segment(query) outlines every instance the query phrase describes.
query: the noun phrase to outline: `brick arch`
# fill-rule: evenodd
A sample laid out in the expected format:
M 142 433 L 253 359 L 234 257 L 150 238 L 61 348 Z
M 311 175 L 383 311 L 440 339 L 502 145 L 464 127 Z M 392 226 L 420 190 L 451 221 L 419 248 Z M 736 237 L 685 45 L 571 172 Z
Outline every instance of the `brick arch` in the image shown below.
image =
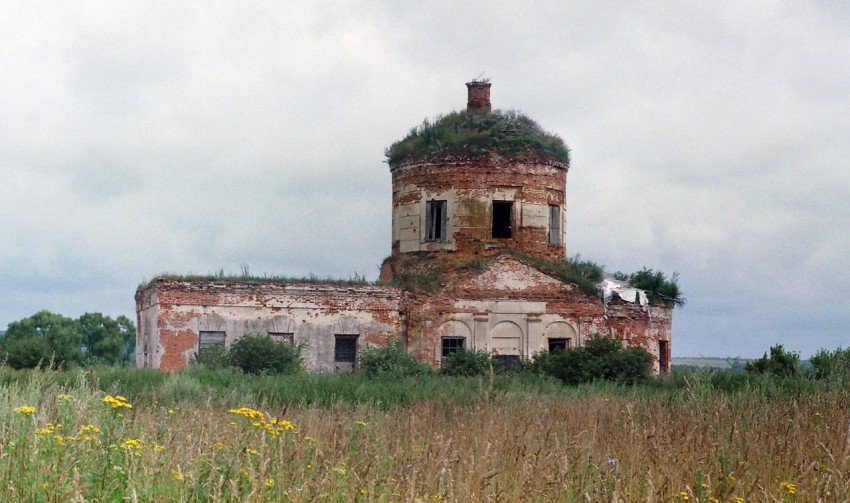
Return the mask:
M 498 355 L 520 355 L 522 351 L 523 330 L 517 323 L 510 321 L 502 321 L 494 325 L 490 331 L 489 344 L 492 353 Z
M 580 339 L 578 334 L 574 327 L 569 323 L 564 321 L 555 321 L 546 326 L 543 333 L 544 340 L 542 349 L 547 349 L 552 350 L 554 341 L 560 341 L 567 340 L 561 347 L 575 347 L 580 345 Z
M 436 330 L 437 337 L 461 337 L 471 340 L 472 332 L 469 326 L 465 323 L 459 320 L 448 320 L 440 325 Z
M 547 325 L 544 331 L 544 338 L 571 338 L 574 342 L 578 343 L 578 334 L 572 325 L 564 321 L 556 321 Z

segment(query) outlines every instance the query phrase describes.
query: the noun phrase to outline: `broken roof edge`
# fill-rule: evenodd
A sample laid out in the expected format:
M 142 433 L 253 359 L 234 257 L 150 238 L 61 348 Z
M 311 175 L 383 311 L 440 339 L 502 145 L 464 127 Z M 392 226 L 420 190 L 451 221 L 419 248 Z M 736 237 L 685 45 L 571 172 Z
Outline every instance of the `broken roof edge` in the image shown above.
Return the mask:
M 364 277 L 357 274 L 347 279 L 328 277 L 322 278 L 312 273 L 305 277 L 273 276 L 231 275 L 216 274 L 200 275 L 189 274 L 185 275 L 165 273 L 156 276 L 150 280 L 145 280 L 138 285 L 137 291 L 141 291 L 151 287 L 155 284 L 167 281 L 178 282 L 195 282 L 245 284 L 264 284 L 307 285 L 346 286 L 386 286 L 373 282 L 367 281 Z

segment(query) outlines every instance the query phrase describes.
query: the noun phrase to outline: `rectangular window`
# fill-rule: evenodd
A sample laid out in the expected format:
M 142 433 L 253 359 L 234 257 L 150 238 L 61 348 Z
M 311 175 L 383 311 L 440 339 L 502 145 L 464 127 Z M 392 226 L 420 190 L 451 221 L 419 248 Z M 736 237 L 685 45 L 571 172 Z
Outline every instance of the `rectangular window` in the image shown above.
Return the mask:
M 294 342 L 294 333 L 274 332 L 268 332 L 268 335 L 276 342 L 283 343 L 287 343 L 293 346 Z
M 215 344 L 225 344 L 225 331 L 199 331 L 199 351 L 202 351 L 207 348 Z
M 559 206 L 555 205 L 549 205 L 549 245 L 561 245 L 561 219 Z
M 455 352 L 459 351 L 465 347 L 465 337 L 442 337 L 442 343 L 441 352 L 442 358 L 444 358 Z
M 565 350 L 571 348 L 571 340 L 568 338 L 549 338 L 548 341 L 548 349 L 550 353 L 553 353 L 560 350 Z
M 334 369 L 338 372 L 351 372 L 355 369 L 357 350 L 357 335 L 340 335 L 335 335 L 334 360 Z
M 520 359 L 519 355 L 493 355 L 493 360 L 501 363 L 502 367 L 506 369 L 511 369 L 519 363 Z
M 426 216 L 425 241 L 445 241 L 446 237 L 446 226 L 447 214 L 446 212 L 447 202 L 443 200 L 426 201 Z
M 499 239 L 510 239 L 512 236 L 512 227 L 511 223 L 512 219 L 512 201 L 493 201 L 492 237 Z

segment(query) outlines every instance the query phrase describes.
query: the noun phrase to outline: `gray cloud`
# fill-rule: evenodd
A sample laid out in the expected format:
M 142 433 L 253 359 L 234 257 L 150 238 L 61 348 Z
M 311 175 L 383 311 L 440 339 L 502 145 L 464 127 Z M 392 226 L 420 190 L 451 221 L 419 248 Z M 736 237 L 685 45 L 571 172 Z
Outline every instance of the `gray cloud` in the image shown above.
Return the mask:
M 377 275 L 377 265 L 389 253 L 390 181 L 382 150 L 422 120 L 465 106 L 464 82 L 484 71 L 492 80 L 495 107 L 521 109 L 566 140 L 574 152 L 569 182 L 568 250 L 617 270 L 630 271 L 645 267 L 679 272 L 689 305 L 674 314 L 674 355 L 759 355 L 777 341 L 808 356 L 818 348 L 845 345 L 850 303 L 834 293 L 850 283 L 848 222 L 850 134 L 850 38 L 847 7 L 823 2 L 723 3 L 704 6 L 648 2 L 544 3 L 532 8 L 513 2 L 382 2 L 376 0 L 328 7 L 314 3 L 62 5 L 48 10 L 26 3 L 11 3 L 0 21 L 0 110 L 0 243 L 0 326 L 45 308 L 76 316 L 85 311 L 132 315 L 135 285 L 161 272 L 237 272 L 243 263 L 259 274 Z

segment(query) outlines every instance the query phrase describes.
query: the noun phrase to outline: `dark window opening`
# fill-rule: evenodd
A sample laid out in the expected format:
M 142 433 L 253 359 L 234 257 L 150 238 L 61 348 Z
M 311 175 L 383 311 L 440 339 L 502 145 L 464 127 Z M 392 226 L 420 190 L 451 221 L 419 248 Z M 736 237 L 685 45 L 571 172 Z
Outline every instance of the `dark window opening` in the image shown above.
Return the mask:
M 660 372 L 664 373 L 669 371 L 669 341 L 659 341 L 659 362 Z
M 445 241 L 446 237 L 446 222 L 447 218 L 446 209 L 447 204 L 446 201 L 439 201 L 435 200 L 426 202 L 426 218 L 425 241 Z
M 334 360 L 334 365 L 335 371 L 342 372 L 350 372 L 355 369 L 357 349 L 357 335 L 335 335 Z
M 568 338 L 549 338 L 548 341 L 548 349 L 550 353 L 553 353 L 560 350 L 565 350 L 571 348 L 571 340 Z
M 561 245 L 561 223 L 560 208 L 556 205 L 549 205 L 549 245 Z
M 224 345 L 225 341 L 225 331 L 199 331 L 199 351 L 203 351 L 213 345 L 218 344 Z
M 493 201 L 493 210 L 492 233 L 492 238 L 509 239 L 512 237 L 511 217 L 512 215 L 512 201 Z
M 294 342 L 294 334 L 286 332 L 268 332 L 268 334 L 272 339 L 274 341 L 280 343 L 287 343 L 293 346 Z
M 441 352 L 442 358 L 444 358 L 455 352 L 459 351 L 465 347 L 465 338 L 461 337 L 442 337 L 442 345 Z
M 494 355 L 492 360 L 499 362 L 503 368 L 510 370 L 519 363 L 520 356 L 516 355 Z

